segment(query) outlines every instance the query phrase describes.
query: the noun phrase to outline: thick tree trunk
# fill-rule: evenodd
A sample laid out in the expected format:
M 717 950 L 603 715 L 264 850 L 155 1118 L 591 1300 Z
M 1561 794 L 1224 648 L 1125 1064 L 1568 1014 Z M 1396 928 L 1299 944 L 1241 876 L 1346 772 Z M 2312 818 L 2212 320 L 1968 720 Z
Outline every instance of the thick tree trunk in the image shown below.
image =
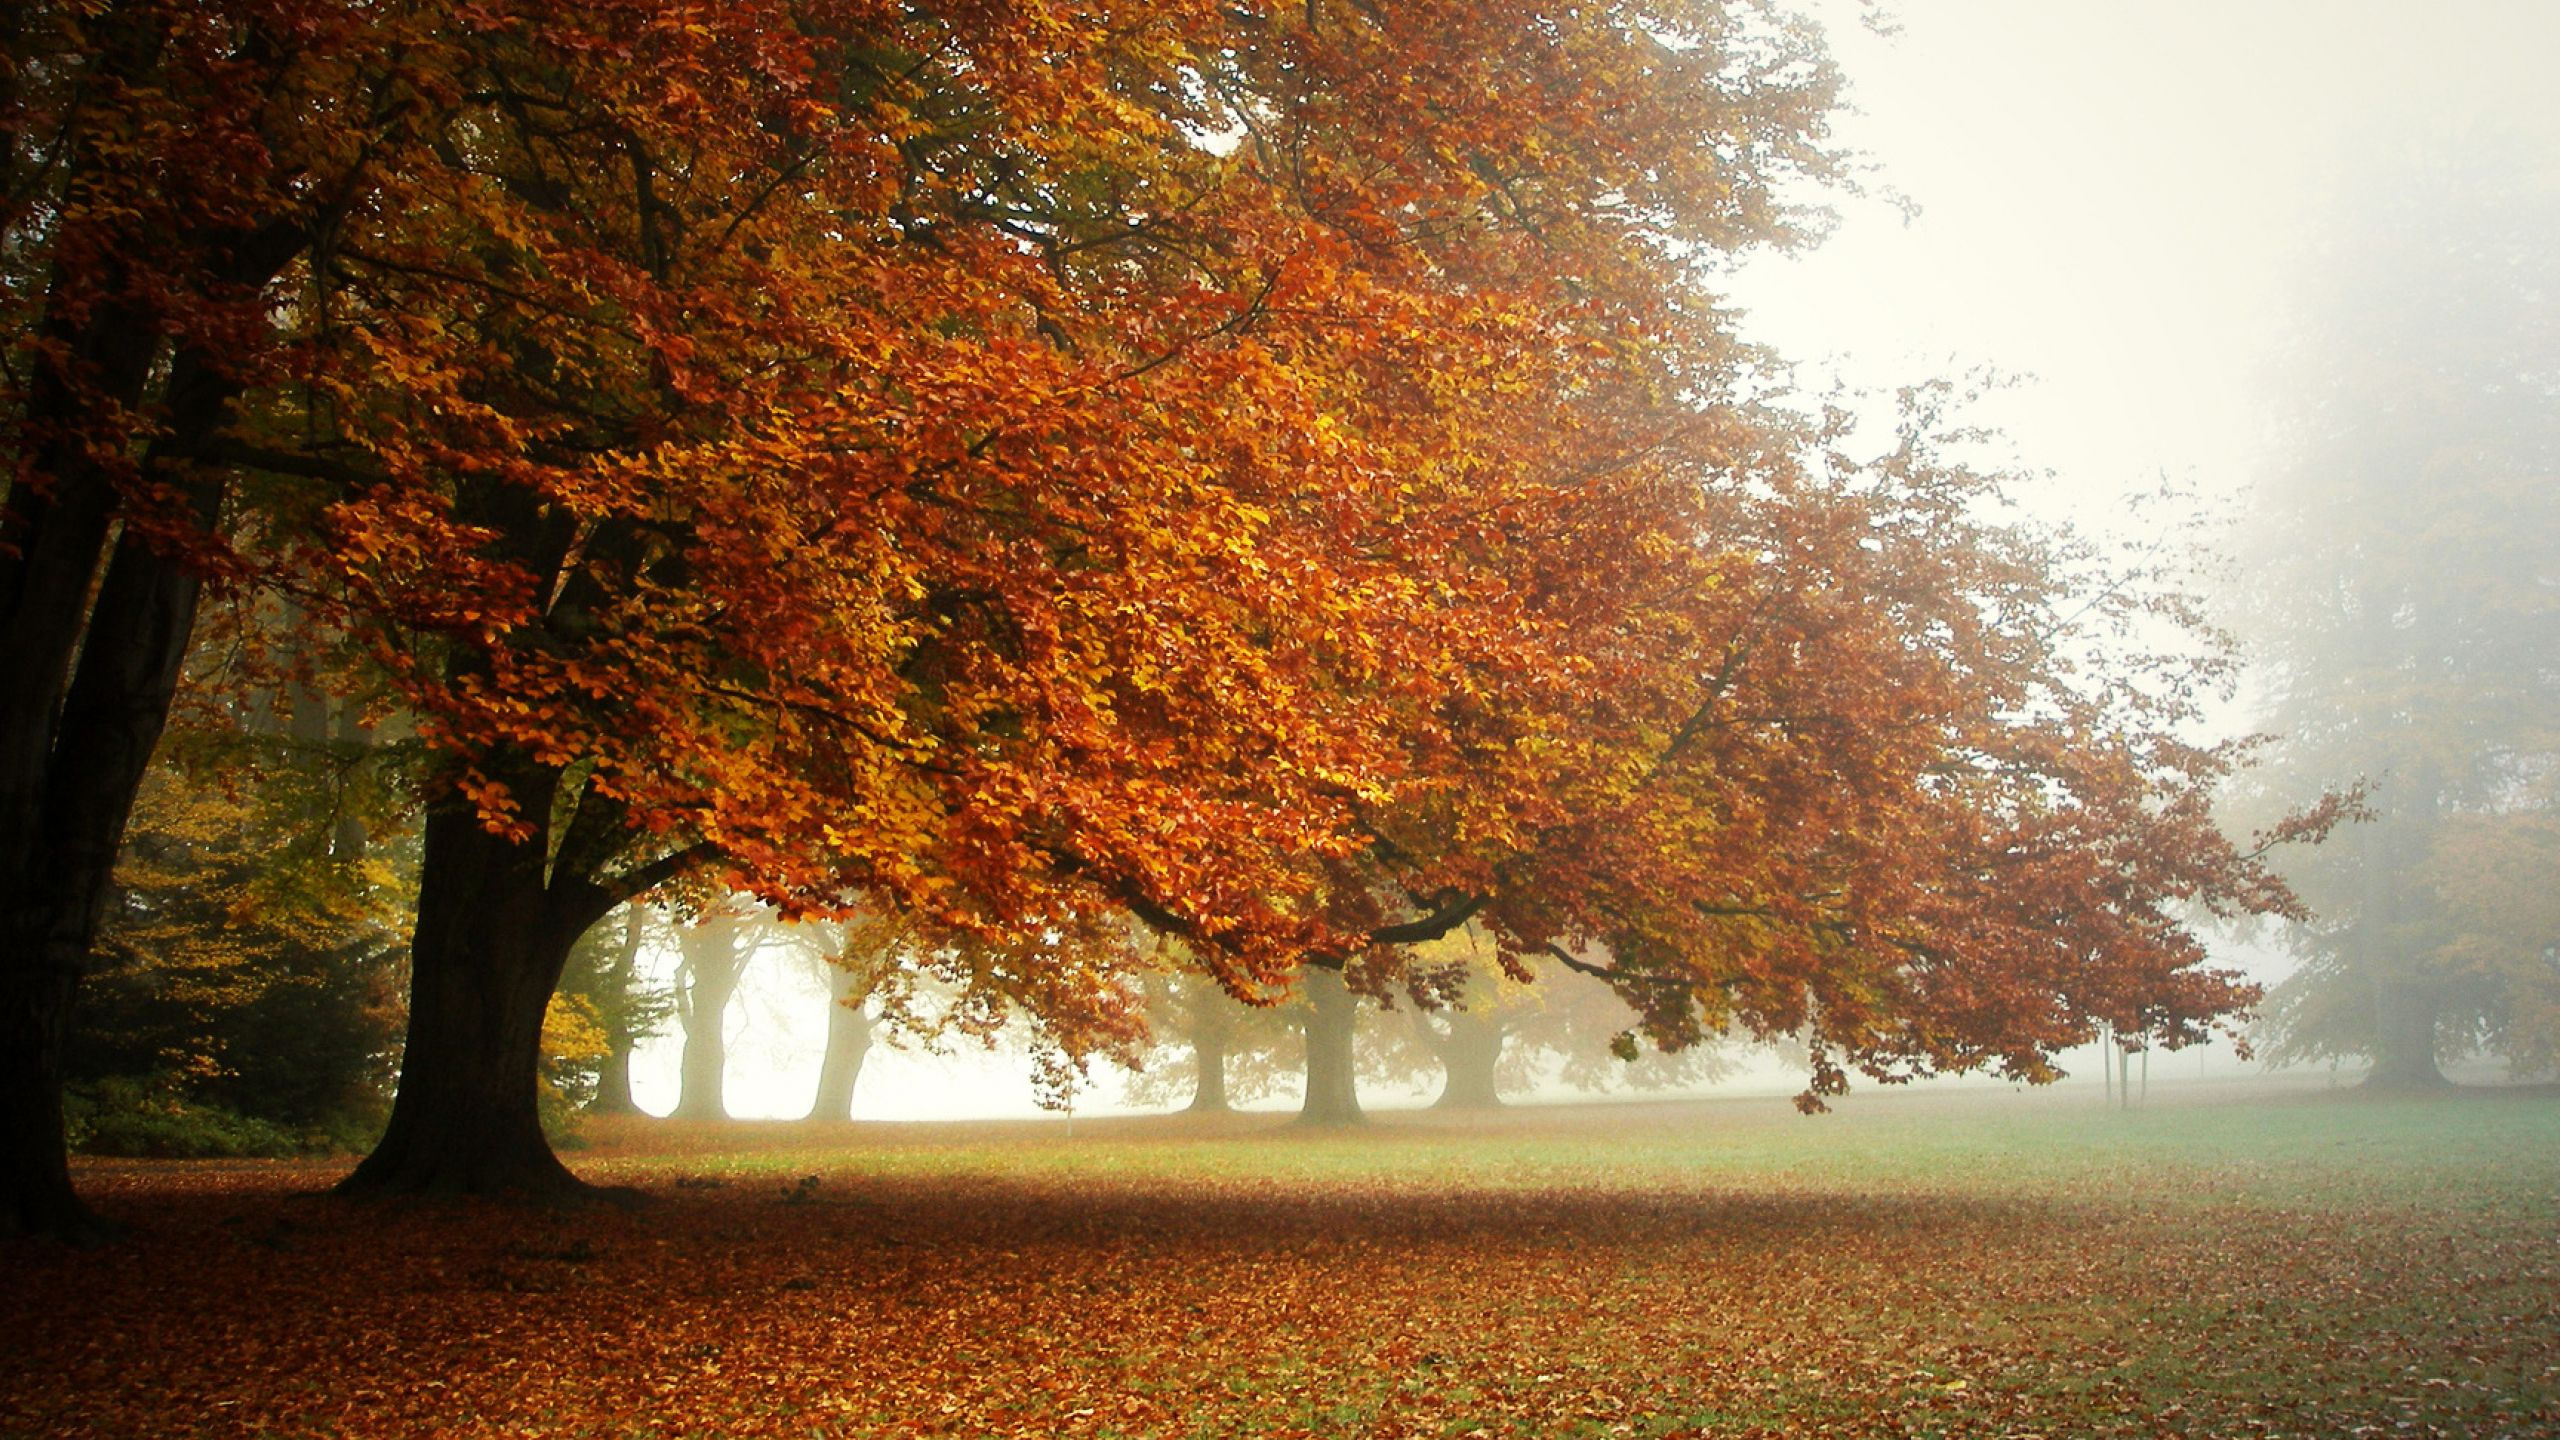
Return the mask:
M 87 954 L 78 911 L 56 888 L 54 844 L 68 819 L 62 786 L 70 777 L 56 752 L 62 708 L 91 595 L 113 523 L 115 484 L 80 442 L 87 417 L 80 389 L 125 407 L 138 403 L 161 336 L 156 324 L 130 305 L 100 304 L 75 332 L 50 315 L 45 339 L 68 350 L 65 372 L 39 362 L 19 428 L 38 443 L 10 487 L 0 525 L 0 707 L 0 1232 L 90 1241 L 111 1232 L 77 1197 L 70 1182 L 61 1112 L 62 1061 L 76 990 Z M 128 793 L 106 838 L 112 848 L 132 798 Z
M 69 1181 L 61 1107 L 62 1060 L 78 984 L 108 899 L 125 825 L 165 723 L 180 675 L 201 590 L 201 579 L 127 529 L 118 539 L 92 602 L 87 584 L 102 545 L 108 479 L 87 463 L 64 459 L 48 495 L 15 492 L 1 537 L 23 549 L 0 575 L 10 613 L 0 651 L 14 682 L 0 708 L 0 893 L 0 1067 L 0 1231 L 88 1241 L 110 1233 L 75 1196 Z M 163 447 L 199 443 L 218 421 L 235 390 L 209 377 L 201 356 L 181 356 L 171 382 L 170 430 L 145 466 L 157 473 Z M 220 509 L 220 482 L 200 478 L 184 486 L 193 524 L 209 531 Z M 64 671 L 76 636 L 77 666 Z
M 1365 1120 L 1356 1093 L 1354 1050 L 1357 1004 L 1339 969 L 1308 965 L 1300 970 L 1301 983 L 1309 1008 L 1305 1025 L 1305 1097 L 1297 1123 L 1308 1125 L 1337 1126 L 1357 1124 Z
M 831 1002 L 826 1047 L 809 1118 L 813 1122 L 840 1123 L 849 1121 L 857 1082 L 874 1039 L 871 1019 L 863 1009 L 867 995 L 857 976 L 843 967 L 832 965 Z
M 1228 1033 L 1224 1028 L 1208 1027 L 1194 1031 L 1192 1038 L 1196 1074 L 1194 1094 L 1187 1108 L 1194 1112 L 1224 1113 L 1232 1109 L 1227 1085 L 1226 1068 Z
M 601 896 L 570 886 L 546 890 L 542 840 L 514 842 L 486 832 L 469 803 L 449 796 L 428 812 L 412 960 L 409 1036 L 389 1126 L 376 1148 L 339 1188 L 344 1194 L 462 1194 L 567 1200 L 599 1193 L 571 1175 L 556 1157 L 541 1127 L 537 1107 L 543 1017 L 574 941 L 607 907 Z
M 2448 1087 L 2452 1083 L 2442 1072 L 2437 1061 L 2437 1004 L 2432 990 L 2424 985 L 2378 979 L 2375 983 L 2376 1022 L 2374 1063 L 2363 1084 L 2377 1090 L 2421 1090 Z
M 726 1015 L 739 985 L 747 953 L 736 921 L 719 916 L 680 931 L 679 942 L 683 957 L 678 986 L 678 1016 L 683 1032 L 679 1097 L 670 1118 L 686 1120 L 727 1120 L 725 1101 Z
M 1506 1040 L 1500 1024 L 1482 1016 L 1455 1009 L 1446 1012 L 1447 1032 L 1436 1035 L 1433 1047 L 1444 1068 L 1444 1086 L 1434 1108 L 1469 1109 L 1498 1108 L 1502 1103 L 1496 1076 Z

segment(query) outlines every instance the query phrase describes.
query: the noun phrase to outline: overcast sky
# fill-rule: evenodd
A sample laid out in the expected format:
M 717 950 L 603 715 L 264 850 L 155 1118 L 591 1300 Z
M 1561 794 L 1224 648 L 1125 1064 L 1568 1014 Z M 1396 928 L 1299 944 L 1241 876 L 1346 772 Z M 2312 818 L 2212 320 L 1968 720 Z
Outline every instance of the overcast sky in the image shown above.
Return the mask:
M 2013 437 L 2018 458 L 2102 518 L 2119 495 L 2164 473 L 2225 494 L 2245 483 L 2262 430 L 2256 420 L 2270 346 L 2285 327 L 2288 271 L 2311 242 L 2310 223 L 2340 187 L 2356 183 L 2360 150 L 2410 133 L 2466 133 L 2491 123 L 2560 137 L 2560 4 L 2552 0 L 2380 3 L 2348 0 L 1916 0 L 1890 7 L 1897 34 L 1871 34 L 1857 0 L 1818 3 L 1851 88 L 1838 136 L 1869 158 L 1871 198 L 1842 203 L 1837 231 L 1813 254 L 1752 267 L 1737 289 L 1754 333 L 1801 360 L 1833 360 L 1847 378 L 1879 386 L 1988 366 L 2020 379 L 1988 412 Z

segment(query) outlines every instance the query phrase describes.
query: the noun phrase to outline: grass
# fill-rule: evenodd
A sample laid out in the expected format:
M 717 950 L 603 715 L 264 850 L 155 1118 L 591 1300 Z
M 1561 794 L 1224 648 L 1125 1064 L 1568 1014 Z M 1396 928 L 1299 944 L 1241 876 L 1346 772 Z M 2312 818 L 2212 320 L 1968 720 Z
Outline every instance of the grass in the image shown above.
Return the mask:
M 1773 1101 L 1530 1108 L 1479 1118 L 1395 1114 L 1352 1134 L 1304 1134 L 1265 1116 L 966 1126 L 599 1126 L 578 1168 L 662 1197 L 641 1213 L 536 1214 L 471 1207 L 354 1208 L 308 1195 L 338 1172 L 319 1163 L 90 1162 L 81 1177 L 103 1209 L 140 1227 L 136 1241 L 96 1256 L 22 1250 L 0 1295 L 0 1434 L 1431 1436 L 2560 1435 L 2560 1095 L 2539 1089 L 2377 1102 L 2348 1092 L 2265 1096 L 2163 1087 L 2144 1110 L 1993 1090 L 1859 1095 L 1837 1115 L 1804 1121 Z

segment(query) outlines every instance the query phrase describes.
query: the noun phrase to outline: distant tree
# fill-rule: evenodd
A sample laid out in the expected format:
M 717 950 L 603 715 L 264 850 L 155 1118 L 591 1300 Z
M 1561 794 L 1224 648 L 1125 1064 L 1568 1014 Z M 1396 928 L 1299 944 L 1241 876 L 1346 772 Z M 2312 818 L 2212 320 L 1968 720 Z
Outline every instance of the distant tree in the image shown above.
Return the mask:
M 1148 973 L 1141 982 L 1151 1043 L 1140 1064 L 1123 1083 L 1123 1098 L 1131 1104 L 1161 1106 L 1182 1102 L 1188 1111 L 1216 1113 L 1269 1097 L 1294 1085 L 1299 1067 L 1300 1038 L 1288 1005 L 1246 1005 L 1213 979 L 1187 968 Z M 1179 959 L 1183 950 L 1176 942 L 1159 952 Z
M 1709 1080 L 1730 1071 L 1735 1062 L 1730 1045 L 1705 1042 L 1671 1053 L 1638 1048 L 1632 1036 L 1642 1017 L 1605 983 L 1546 959 L 1526 963 L 1526 975 L 1510 975 L 1498 963 L 1491 939 L 1472 925 L 1436 943 L 1415 948 L 1413 964 L 1426 969 L 1432 983 L 1422 996 L 1406 1000 L 1377 1030 L 1378 1067 L 1403 1077 L 1437 1081 L 1436 1108 L 1491 1108 L 1507 1093 L 1531 1088 L 1551 1075 L 1578 1089 L 1660 1088 Z
M 590 1109 L 601 1114 L 639 1114 L 631 1089 L 631 1059 L 641 1041 L 659 1032 L 676 1013 L 673 989 L 651 982 L 642 964 L 643 952 L 652 935 L 647 906 L 627 903 L 619 912 L 589 930 L 573 948 L 559 993 L 582 1000 L 604 1035 L 606 1050 L 598 1070 Z
M 1150 975 L 1145 983 L 1151 1027 L 1157 1027 L 1181 1048 L 1191 1083 L 1191 1098 L 1185 1108 L 1197 1112 L 1224 1112 L 1233 1108 L 1229 1080 L 1229 1052 L 1248 1010 L 1216 985 L 1198 977 L 1184 974 L 1168 976 Z
M 772 940 L 770 919 L 733 900 L 715 905 L 703 914 L 675 924 L 679 958 L 673 986 L 673 1011 L 682 1033 L 678 1099 L 669 1118 L 688 1120 L 722 1120 L 728 1118 L 725 1085 L 730 1010 L 749 962 Z
M 2546 788 L 2532 808 L 2450 820 L 2430 856 L 2423 880 L 2445 912 L 2461 918 L 2457 932 L 2436 958 L 2457 991 L 2479 995 L 2477 1044 L 2506 1058 L 2517 1074 L 2545 1076 L 2560 1072 L 2560 884 L 2560 808 Z
M 813 1122 L 843 1122 L 850 1119 L 859 1078 L 875 1039 L 873 1020 L 867 1009 L 870 988 L 856 966 L 838 964 L 829 966 L 829 1005 L 824 1052 L 808 1119 Z
M 2246 628 L 2265 656 L 2273 699 L 2265 723 L 2282 738 L 2267 787 L 2277 800 L 2297 800 L 2313 787 L 2362 777 L 2370 786 L 2373 820 L 2285 867 L 2316 916 L 2286 931 L 2300 968 L 2271 993 L 2263 1018 L 2273 1060 L 2365 1057 L 2375 1087 L 2442 1085 L 2441 1060 L 2489 1047 L 2530 1069 L 2549 1065 L 2548 1003 L 2555 983 L 2546 842 L 2560 745 L 2560 253 L 2560 156 L 2469 135 L 2382 143 L 2363 157 L 2354 196 L 2342 199 L 2306 281 L 2300 337 L 2288 361 L 2290 454 L 2259 492 L 2243 602 Z
M 887 1014 L 884 993 L 893 986 L 907 960 L 899 945 L 897 928 L 867 917 L 840 924 L 811 927 L 827 941 L 809 949 L 825 974 L 829 1001 L 825 1045 L 808 1121 L 833 1124 L 849 1120 L 860 1075 L 877 1038 L 878 1022 Z

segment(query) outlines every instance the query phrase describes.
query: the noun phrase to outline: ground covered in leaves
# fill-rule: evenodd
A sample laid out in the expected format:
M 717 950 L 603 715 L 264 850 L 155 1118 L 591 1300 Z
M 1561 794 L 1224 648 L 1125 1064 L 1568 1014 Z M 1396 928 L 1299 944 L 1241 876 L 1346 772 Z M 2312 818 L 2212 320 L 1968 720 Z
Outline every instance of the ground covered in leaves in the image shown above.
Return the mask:
M 1090 1436 L 2545 1435 L 2560 1433 L 2560 1096 L 2544 1089 L 2377 1103 L 2342 1095 L 2162 1100 L 2130 1115 L 2056 1095 L 1862 1095 L 1834 1116 L 1804 1121 L 1770 1100 L 1515 1111 L 1476 1121 L 1393 1115 L 1353 1135 L 1303 1135 L 1266 1116 L 999 1127 L 613 1128 L 571 1158 L 590 1177 L 643 1187 L 657 1202 L 637 1211 L 548 1213 L 427 1205 L 358 1207 L 312 1194 L 342 1168 L 316 1164 L 89 1163 L 83 1185 L 134 1238 L 96 1253 L 18 1246 L 0 1288 L 0 1435 Z

